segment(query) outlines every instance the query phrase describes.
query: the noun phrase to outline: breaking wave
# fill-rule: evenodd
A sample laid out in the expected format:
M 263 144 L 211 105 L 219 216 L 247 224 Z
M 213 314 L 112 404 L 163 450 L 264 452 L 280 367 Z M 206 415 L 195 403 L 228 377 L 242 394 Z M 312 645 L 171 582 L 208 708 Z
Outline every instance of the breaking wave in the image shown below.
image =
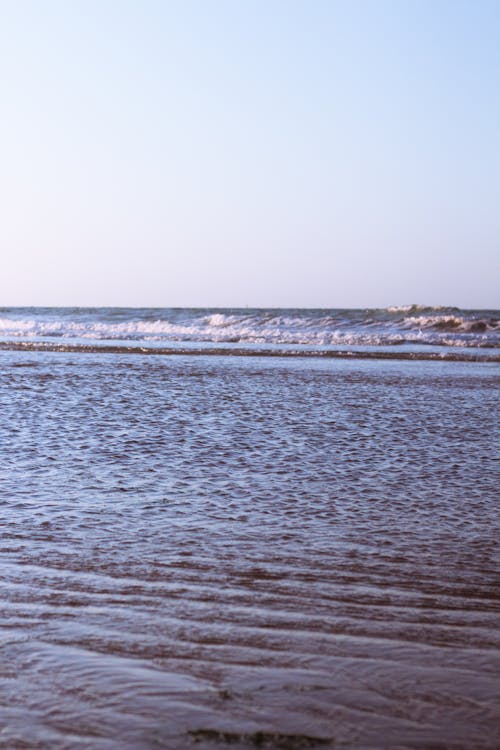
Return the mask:
M 182 309 L 130 309 L 108 308 L 77 309 L 5 308 L 0 313 L 0 340 L 51 341 L 58 339 L 74 342 L 114 342 L 160 346 L 175 342 L 187 342 L 204 344 L 331 347 L 371 347 L 411 345 L 449 347 L 500 348 L 500 314 L 496 311 L 464 311 L 457 308 L 410 305 L 383 309 L 341 310 L 212 309 L 208 310 Z
M 424 329 L 430 329 L 448 331 L 459 331 L 469 333 L 483 333 L 489 331 L 495 331 L 499 330 L 499 321 L 492 318 L 475 318 L 471 319 L 458 315 L 423 315 L 416 317 L 404 317 L 404 324 L 410 327 Z

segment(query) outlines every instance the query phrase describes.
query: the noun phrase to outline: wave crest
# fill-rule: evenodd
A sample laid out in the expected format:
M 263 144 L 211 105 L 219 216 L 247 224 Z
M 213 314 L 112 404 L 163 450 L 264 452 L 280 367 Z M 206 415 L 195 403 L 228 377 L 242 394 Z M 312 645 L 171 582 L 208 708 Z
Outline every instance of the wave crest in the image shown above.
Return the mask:
M 151 310 L 98 309 L 90 310 L 36 310 L 5 310 L 0 318 L 0 338 L 14 340 L 45 340 L 61 339 L 76 341 L 114 341 L 149 344 L 175 342 L 190 342 L 230 344 L 239 343 L 275 346 L 293 345 L 323 347 L 418 345 L 500 348 L 500 316 L 494 311 L 464 311 L 447 308 L 418 309 L 413 305 L 391 313 L 386 310 L 236 310 L 185 310 L 179 309 Z
M 496 331 L 499 327 L 499 321 L 491 318 L 467 318 L 457 315 L 422 315 L 417 317 L 405 317 L 403 322 L 407 327 L 448 331 L 457 331 L 468 333 L 481 333 L 489 331 Z

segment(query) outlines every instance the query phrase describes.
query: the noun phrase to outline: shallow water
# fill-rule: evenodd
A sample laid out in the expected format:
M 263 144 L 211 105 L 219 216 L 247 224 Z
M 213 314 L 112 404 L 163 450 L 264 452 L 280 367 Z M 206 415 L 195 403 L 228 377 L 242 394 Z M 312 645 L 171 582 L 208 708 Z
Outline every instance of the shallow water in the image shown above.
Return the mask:
M 0 352 L 0 574 L 0 748 L 178 749 L 195 747 L 497 748 L 500 744 L 500 608 L 498 482 L 498 365 L 469 363 L 282 360 L 243 358 L 11 352 Z

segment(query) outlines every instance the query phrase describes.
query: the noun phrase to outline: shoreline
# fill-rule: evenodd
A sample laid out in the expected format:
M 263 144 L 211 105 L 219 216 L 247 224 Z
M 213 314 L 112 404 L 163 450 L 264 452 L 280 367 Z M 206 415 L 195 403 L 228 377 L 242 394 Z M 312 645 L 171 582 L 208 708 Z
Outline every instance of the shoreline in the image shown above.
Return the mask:
M 132 354 L 172 356 L 204 356 L 261 357 L 286 358 L 309 358 L 367 360 L 434 361 L 446 362 L 500 363 L 500 354 L 486 354 L 455 352 L 409 352 L 395 351 L 325 350 L 320 351 L 312 350 L 280 349 L 281 350 L 219 347 L 202 348 L 186 347 L 181 348 L 169 347 L 154 348 L 150 347 L 117 345 L 111 344 L 94 345 L 74 344 L 57 344 L 42 342 L 20 342 L 0 341 L 0 351 L 12 351 L 96 354 Z

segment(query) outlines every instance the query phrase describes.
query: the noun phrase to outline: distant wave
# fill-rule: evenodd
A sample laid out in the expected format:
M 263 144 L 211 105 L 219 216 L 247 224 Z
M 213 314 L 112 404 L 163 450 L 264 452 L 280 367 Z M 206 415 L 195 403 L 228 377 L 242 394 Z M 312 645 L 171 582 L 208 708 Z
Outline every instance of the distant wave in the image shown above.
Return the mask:
M 423 312 L 458 312 L 459 308 L 455 307 L 439 306 L 431 306 L 415 304 L 410 305 L 396 306 L 391 306 L 384 309 L 390 313 L 404 313 L 415 314 Z
M 499 321 L 492 318 L 476 318 L 472 319 L 457 315 L 423 315 L 416 317 L 404 317 L 404 324 L 410 327 L 448 331 L 459 331 L 469 333 L 482 333 L 488 331 L 495 331 L 500 330 Z
M 208 344 L 271 346 L 350 347 L 390 347 L 408 345 L 471 348 L 500 348 L 500 314 L 496 311 L 464 311 L 457 308 L 410 305 L 374 310 L 254 310 L 190 310 L 186 309 L 140 310 L 118 308 L 84 309 L 3 309 L 0 319 L 0 340 L 35 340 L 52 341 L 59 338 L 72 343 L 93 342 L 117 342 L 158 346 L 184 342 Z

